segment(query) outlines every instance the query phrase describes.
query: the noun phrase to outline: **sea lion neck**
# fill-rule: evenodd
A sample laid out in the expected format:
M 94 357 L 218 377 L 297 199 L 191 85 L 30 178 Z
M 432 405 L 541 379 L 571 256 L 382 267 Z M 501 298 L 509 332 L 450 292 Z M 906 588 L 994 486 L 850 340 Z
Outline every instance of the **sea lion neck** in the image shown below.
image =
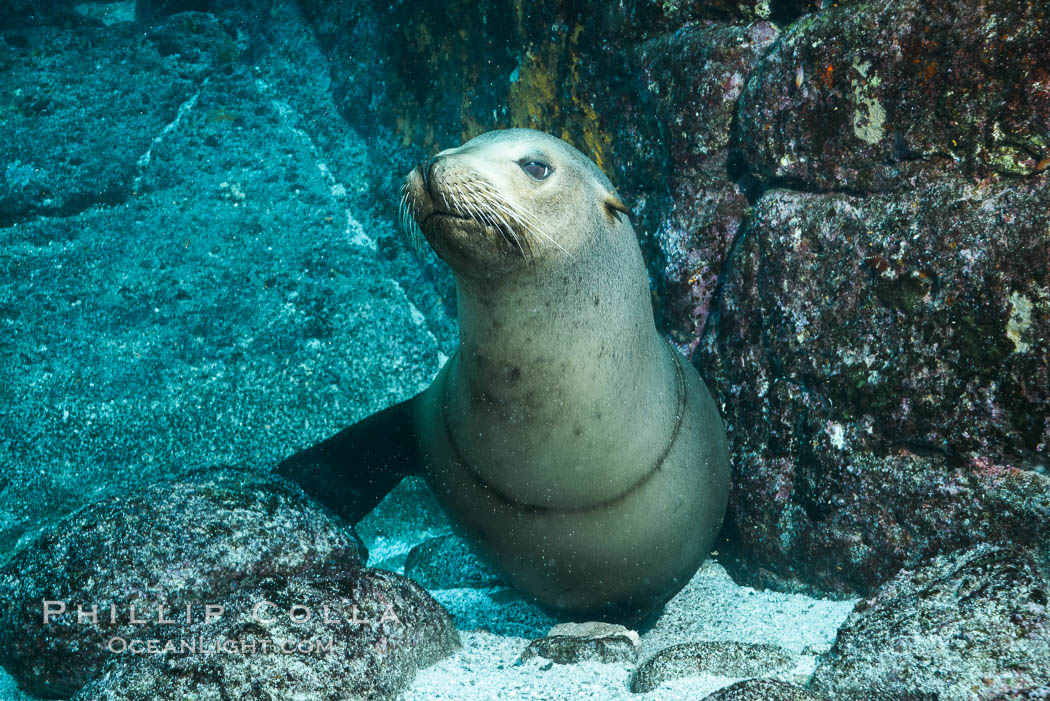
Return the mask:
M 479 288 L 469 280 L 458 279 L 460 350 L 448 372 L 447 393 L 440 398 L 453 440 L 457 443 L 462 457 L 488 485 L 525 503 L 577 508 L 615 498 L 646 475 L 666 448 L 676 405 L 666 397 L 675 390 L 666 380 L 676 375 L 670 349 L 655 330 L 645 268 L 635 241 L 625 237 L 622 242 L 604 240 L 602 247 L 584 247 L 579 255 L 555 265 L 528 267 L 520 282 L 512 277 L 500 284 Z M 617 461 L 604 460 L 605 450 L 616 453 Z
M 588 245 L 570 257 L 554 251 L 549 259 L 523 265 L 500 279 L 475 280 L 456 275 L 461 351 L 465 367 L 483 371 L 481 365 L 502 364 L 556 368 L 570 358 L 585 358 L 601 367 L 601 358 L 618 358 L 619 362 L 644 364 L 655 331 L 646 271 L 633 239 L 624 246 L 606 242 L 603 249 Z M 642 356 L 636 360 L 627 356 L 632 350 Z

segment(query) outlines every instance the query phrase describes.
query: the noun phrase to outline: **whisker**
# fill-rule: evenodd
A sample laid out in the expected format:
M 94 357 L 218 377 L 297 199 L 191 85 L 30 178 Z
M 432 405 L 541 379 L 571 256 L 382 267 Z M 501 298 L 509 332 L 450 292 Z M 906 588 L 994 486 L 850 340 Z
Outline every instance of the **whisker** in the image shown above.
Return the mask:
M 468 173 L 461 177 L 445 181 L 440 191 L 441 199 L 447 211 L 463 213 L 484 225 L 492 228 L 527 261 L 531 260 L 533 251 L 538 247 L 550 245 L 566 256 L 572 256 L 545 228 L 534 216 L 508 201 L 490 182 L 476 173 Z M 414 245 L 421 246 L 425 239 L 414 216 L 406 185 L 401 186 L 399 208 L 399 220 L 402 230 L 408 234 Z
M 401 195 L 398 207 L 398 219 L 400 228 L 404 234 L 408 237 L 411 244 L 418 254 L 422 252 L 424 239 L 422 232 L 411 211 L 411 207 L 408 201 L 408 191 L 406 185 L 402 184 L 400 191 Z

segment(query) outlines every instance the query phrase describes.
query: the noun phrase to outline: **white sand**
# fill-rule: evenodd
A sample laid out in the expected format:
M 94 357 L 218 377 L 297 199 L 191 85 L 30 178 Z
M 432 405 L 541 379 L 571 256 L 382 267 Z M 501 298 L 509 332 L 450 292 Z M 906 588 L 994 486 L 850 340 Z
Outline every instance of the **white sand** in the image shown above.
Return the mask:
M 404 698 L 415 701 L 443 699 L 633 699 L 637 701 L 697 699 L 740 679 L 704 674 L 667 682 L 648 694 L 631 694 L 627 686 L 633 666 L 624 663 L 559 665 L 537 658 L 516 666 L 517 659 L 533 637 L 542 636 L 555 621 L 505 588 L 482 590 L 461 589 L 432 592 L 454 615 L 464 647 L 452 657 L 420 672 Z M 720 565 L 709 560 L 682 591 L 670 602 L 652 628 L 641 636 L 643 646 L 639 663 L 672 644 L 696 641 L 731 641 L 779 645 L 798 656 L 795 668 L 776 678 L 804 684 L 812 673 L 817 655 L 829 648 L 841 623 L 852 609 L 854 601 L 828 601 L 805 596 L 756 590 L 736 585 Z
M 638 701 L 697 699 L 740 679 L 703 674 L 666 682 L 650 693 L 631 694 L 627 686 L 633 666 L 625 663 L 556 665 L 539 657 L 518 665 L 518 657 L 533 638 L 543 636 L 558 620 L 523 599 L 513 589 L 499 587 L 488 589 L 452 589 L 431 592 L 449 611 L 459 628 L 463 648 L 451 657 L 420 672 L 404 698 L 410 701 L 496 699 L 631 699 Z M 642 634 L 641 663 L 668 646 L 695 641 L 727 641 L 773 644 L 797 655 L 795 668 L 775 678 L 804 684 L 812 673 L 818 655 L 830 648 L 839 627 L 856 602 L 825 600 L 800 595 L 761 591 L 735 584 L 720 564 L 709 560 L 664 610 L 651 629 Z M 427 538 L 449 531 L 449 527 L 420 480 L 406 480 L 360 525 L 359 532 L 372 552 L 369 564 L 398 571 L 409 548 Z

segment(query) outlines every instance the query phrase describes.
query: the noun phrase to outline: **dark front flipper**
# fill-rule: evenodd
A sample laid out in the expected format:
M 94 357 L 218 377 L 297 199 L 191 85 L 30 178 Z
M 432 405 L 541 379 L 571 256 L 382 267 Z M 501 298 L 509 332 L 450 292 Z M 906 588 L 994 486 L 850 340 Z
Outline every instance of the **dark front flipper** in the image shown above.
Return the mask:
M 350 522 L 355 524 L 373 509 L 404 477 L 422 472 L 422 458 L 413 427 L 412 398 L 359 421 L 324 441 L 291 456 L 276 466 L 276 472 L 297 482 L 305 492 Z

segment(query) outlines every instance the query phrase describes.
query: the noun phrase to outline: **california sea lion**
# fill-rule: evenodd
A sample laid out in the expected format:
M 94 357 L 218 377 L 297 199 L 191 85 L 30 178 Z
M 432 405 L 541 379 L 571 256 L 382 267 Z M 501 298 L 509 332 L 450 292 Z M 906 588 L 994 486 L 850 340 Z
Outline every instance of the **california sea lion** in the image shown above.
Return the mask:
M 546 606 L 576 615 L 637 618 L 656 609 L 684 585 L 709 553 L 727 502 L 729 470 L 724 430 L 714 403 L 696 371 L 659 335 L 654 324 L 647 275 L 633 228 L 607 177 L 589 160 L 562 140 L 539 132 L 517 129 L 487 133 L 422 163 L 405 178 L 401 210 L 407 228 L 422 236 L 453 269 L 457 290 L 461 346 L 425 391 L 283 462 L 277 469 L 355 522 L 407 474 L 422 473 L 455 524 L 515 587 Z

